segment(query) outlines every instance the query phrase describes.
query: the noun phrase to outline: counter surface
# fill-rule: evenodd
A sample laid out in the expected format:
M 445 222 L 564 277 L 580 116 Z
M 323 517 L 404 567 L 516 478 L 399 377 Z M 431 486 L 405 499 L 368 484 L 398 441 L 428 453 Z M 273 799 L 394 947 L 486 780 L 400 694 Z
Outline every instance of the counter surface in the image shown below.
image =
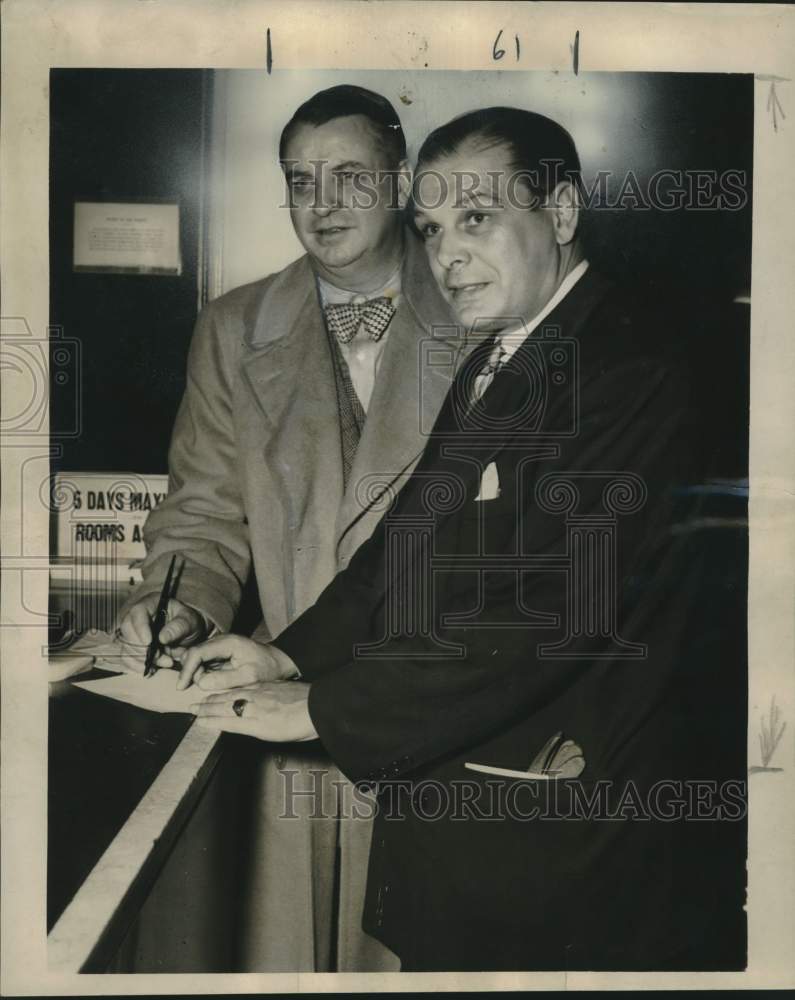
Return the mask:
M 218 759 L 219 734 L 193 727 L 194 717 L 181 714 L 156 714 L 85 691 L 66 681 L 50 685 L 47 918 L 51 966 L 89 972 L 113 951 L 190 811 L 197 800 Z M 105 675 L 105 671 L 95 670 L 80 676 L 81 680 Z

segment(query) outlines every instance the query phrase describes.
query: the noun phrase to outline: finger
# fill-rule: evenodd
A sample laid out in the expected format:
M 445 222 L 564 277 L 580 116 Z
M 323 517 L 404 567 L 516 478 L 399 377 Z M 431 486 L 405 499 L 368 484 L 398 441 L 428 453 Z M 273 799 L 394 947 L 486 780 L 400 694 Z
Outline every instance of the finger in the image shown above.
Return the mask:
M 256 685 L 234 691 L 208 695 L 204 699 L 189 706 L 190 710 L 197 715 L 217 717 L 238 716 L 234 709 L 234 705 L 240 701 L 244 702 L 243 713 L 247 718 L 255 718 L 259 716 L 259 708 L 253 697 L 242 697 L 242 691 L 256 691 Z
M 209 634 L 210 628 L 206 619 L 195 607 L 185 604 L 173 598 L 168 604 L 167 623 L 171 620 L 178 617 L 187 618 L 191 623 L 191 631 L 187 637 L 186 645 L 194 645 L 205 640 Z
M 222 659 L 227 660 L 233 655 L 236 644 L 236 637 L 228 635 L 216 637 L 198 645 L 190 647 L 183 659 L 177 689 L 184 690 L 189 686 L 199 666 L 213 659 Z
M 114 661 L 114 666 L 117 665 L 121 668 L 133 673 L 143 673 L 145 666 L 145 662 L 143 658 L 128 656 L 120 656 L 117 661 Z
M 200 680 L 194 675 L 194 681 L 203 691 L 222 691 L 251 685 L 255 680 L 254 672 L 250 664 L 245 664 L 239 667 L 223 668 L 206 671 Z
M 158 637 L 160 642 L 165 645 L 170 645 L 182 643 L 198 636 L 198 620 L 194 613 L 184 607 L 175 617 L 171 618 L 161 630 Z
M 111 663 L 117 660 L 121 660 L 121 662 L 140 663 L 139 669 L 143 671 L 143 665 L 146 658 L 146 646 L 126 646 L 122 645 L 115 656 L 109 656 L 107 660 Z
M 198 727 L 219 732 L 225 731 L 223 725 L 223 720 L 218 718 L 202 717 L 197 716 L 195 723 Z
M 259 735 L 256 725 L 250 721 L 246 721 L 245 718 L 239 718 L 233 715 L 232 717 L 197 717 L 195 724 L 201 728 L 218 732 L 227 732 L 258 737 Z
M 151 629 L 150 624 L 151 616 L 147 601 L 143 600 L 133 605 L 129 612 L 125 617 L 120 626 L 121 635 L 124 640 L 146 646 L 151 642 Z
M 118 655 L 123 658 L 141 659 L 143 661 L 146 655 L 149 644 L 145 643 L 129 642 L 120 636 L 117 641 L 117 645 Z
M 172 668 L 174 665 L 174 661 L 172 657 L 169 653 L 165 651 L 159 654 L 158 654 L 154 661 L 156 666 L 160 668 Z
M 236 700 L 237 696 L 233 696 L 226 692 L 221 693 L 212 694 L 198 700 L 196 704 L 201 705 L 216 705 L 224 703 L 232 704 L 233 701 Z M 197 698 L 199 693 L 197 691 Z
M 238 717 L 233 708 L 233 700 L 211 700 L 209 699 L 203 702 L 199 702 L 190 706 L 190 710 L 198 717 L 205 718 L 219 718 Z M 250 707 L 246 704 L 245 708 Z

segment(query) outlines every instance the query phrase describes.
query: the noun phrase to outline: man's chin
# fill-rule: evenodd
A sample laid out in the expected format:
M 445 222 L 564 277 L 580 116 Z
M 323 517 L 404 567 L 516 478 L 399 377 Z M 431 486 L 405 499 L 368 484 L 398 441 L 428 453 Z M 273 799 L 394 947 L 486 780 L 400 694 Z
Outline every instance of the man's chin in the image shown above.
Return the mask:
M 312 256 L 320 263 L 329 269 L 338 270 L 352 264 L 361 257 L 361 249 L 348 245 L 343 245 L 332 247 L 315 245 L 308 249 Z
M 479 304 L 464 307 L 459 309 L 454 309 L 458 322 L 467 329 L 472 329 L 482 332 L 492 332 L 500 329 L 505 325 L 500 323 L 499 319 L 495 318 L 498 314 L 486 304 Z

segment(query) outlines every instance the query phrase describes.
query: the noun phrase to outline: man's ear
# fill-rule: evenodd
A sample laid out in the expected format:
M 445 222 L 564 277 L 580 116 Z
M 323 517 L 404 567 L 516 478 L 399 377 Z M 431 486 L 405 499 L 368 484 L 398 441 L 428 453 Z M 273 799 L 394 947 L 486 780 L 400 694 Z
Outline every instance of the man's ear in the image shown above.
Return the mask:
M 552 193 L 550 204 L 552 211 L 554 231 L 557 243 L 562 246 L 569 244 L 575 237 L 578 225 L 579 207 L 579 194 L 575 185 L 570 181 L 563 181 L 558 184 Z
M 407 160 L 405 159 L 400 161 L 398 166 L 396 192 L 397 190 L 397 201 L 399 209 L 404 210 L 408 203 L 411 194 L 413 177 L 411 168 Z

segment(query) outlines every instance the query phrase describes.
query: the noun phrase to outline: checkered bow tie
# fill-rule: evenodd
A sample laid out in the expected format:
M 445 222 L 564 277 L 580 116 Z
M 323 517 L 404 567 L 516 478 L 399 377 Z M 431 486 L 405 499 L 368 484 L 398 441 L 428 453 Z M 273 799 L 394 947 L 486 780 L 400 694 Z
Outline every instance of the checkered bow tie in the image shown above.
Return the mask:
M 325 307 L 324 312 L 329 328 L 341 344 L 346 344 L 353 340 L 362 323 L 370 339 L 377 342 L 383 336 L 396 310 L 389 297 L 378 297 L 360 304 L 349 303 L 343 304 L 330 304 Z

